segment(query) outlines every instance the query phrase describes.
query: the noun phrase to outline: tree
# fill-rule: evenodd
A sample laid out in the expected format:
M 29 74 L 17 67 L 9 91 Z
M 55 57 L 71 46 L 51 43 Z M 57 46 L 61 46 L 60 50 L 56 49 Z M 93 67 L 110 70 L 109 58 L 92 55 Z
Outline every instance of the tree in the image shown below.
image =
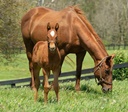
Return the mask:
M 100 1 L 96 3 L 96 14 L 93 16 L 94 20 L 93 18 L 94 25 L 96 28 L 99 35 L 100 33 L 100 37 L 104 40 L 105 44 L 124 44 L 128 43 L 128 37 L 127 39 L 128 33 L 127 31 L 128 27 L 128 1 L 126 0 L 105 0 L 107 1 L 98 0 Z
M 15 55 L 17 54 L 18 50 L 15 49 L 20 48 L 23 46 L 22 41 L 20 28 L 21 18 L 26 11 L 28 9 L 33 6 L 32 5 L 33 3 L 36 4 L 33 2 L 32 1 L 30 5 L 30 0 L 29 2 L 27 1 L 28 2 L 21 0 L 0 0 L 0 11 L 1 9 L 0 16 L 0 41 L 1 39 L 0 44 L 0 52 L 4 55 L 2 55 L 5 59 L 10 60 L 12 60 Z

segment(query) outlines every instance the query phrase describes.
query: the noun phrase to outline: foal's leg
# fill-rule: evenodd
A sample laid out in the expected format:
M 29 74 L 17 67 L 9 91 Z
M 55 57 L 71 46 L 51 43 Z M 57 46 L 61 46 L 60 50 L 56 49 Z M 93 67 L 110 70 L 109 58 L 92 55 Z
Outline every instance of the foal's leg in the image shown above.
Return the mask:
M 83 60 L 86 53 L 86 51 L 76 54 L 76 79 L 75 90 L 78 91 L 80 90 L 80 84 L 81 72 Z
M 50 77 L 50 71 L 47 71 L 47 75 L 48 78 L 47 79 Z M 45 81 L 44 82 L 45 78 L 42 83 L 43 88 L 44 87 Z M 43 69 L 42 67 L 42 71 L 44 75 L 44 71 L 45 73 L 46 71 L 43 70 Z
M 44 76 L 44 82 L 43 80 L 44 88 L 44 102 L 47 103 L 48 99 L 48 94 L 51 88 L 50 84 L 49 86 L 48 78 L 50 74 L 50 70 L 46 70 L 42 68 L 42 69 Z
M 53 70 L 54 78 L 53 86 L 56 94 L 57 101 L 59 101 L 59 87 L 58 78 L 60 74 L 60 71 L 61 67 L 58 67 L 57 70 Z

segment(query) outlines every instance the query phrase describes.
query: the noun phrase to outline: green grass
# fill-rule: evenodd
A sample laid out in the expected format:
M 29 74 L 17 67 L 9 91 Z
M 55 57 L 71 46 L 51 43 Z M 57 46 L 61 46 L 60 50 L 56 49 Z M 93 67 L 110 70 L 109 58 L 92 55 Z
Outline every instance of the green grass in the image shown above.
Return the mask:
M 16 79 L 24 78 L 29 77 L 30 77 L 30 73 L 28 67 L 28 61 L 26 55 L 27 54 L 22 54 L 18 55 L 14 61 L 7 64 L 5 60 L 3 58 L 2 61 L 0 64 L 0 80 Z M 76 58 L 74 57 L 77 57 L 73 54 L 69 54 L 71 55 L 67 55 L 71 58 L 70 59 L 66 57 L 62 67 L 62 72 L 65 72 L 72 71 L 76 70 Z M 92 59 L 88 53 L 87 53 L 85 58 L 84 59 L 83 66 L 82 68 L 84 69 L 94 67 L 94 64 Z M 111 54 L 115 51 L 109 51 L 109 54 Z M 73 62 L 69 60 L 72 59 L 73 61 Z
M 14 61 L 9 63 L 5 63 L 3 58 L 3 63 L 1 63 L 0 68 L 0 72 L 1 72 L 0 76 L 0 80 L 12 79 L 16 79 L 20 78 L 29 77 L 30 75 L 28 68 L 28 61 L 25 54 L 22 54 L 18 55 Z
M 33 92 L 30 88 L 27 87 L 23 88 L 11 88 L 3 89 L 3 87 L 0 91 L 0 112 L 127 112 L 128 110 L 128 90 L 127 83 L 128 85 L 128 80 L 120 81 L 113 81 L 113 92 L 111 93 L 105 94 L 101 92 L 101 87 L 96 85 L 95 81 L 93 80 L 87 81 L 83 80 L 82 82 L 81 80 L 81 91 L 79 92 L 74 91 L 74 82 L 64 83 L 60 83 L 60 101 L 57 103 L 54 91 L 50 91 L 49 94 L 48 105 L 44 104 L 43 97 L 43 93 L 42 95 L 43 90 L 44 89 L 40 88 L 38 93 L 39 93 L 38 101 L 34 103 Z
M 95 81 L 94 79 L 87 81 L 84 81 L 86 80 L 81 81 L 81 91 L 77 93 L 74 89 L 75 82 L 64 83 L 60 83 L 60 100 L 57 104 L 56 99 L 54 91 L 50 91 L 49 96 L 48 104 L 46 106 L 44 103 L 42 91 L 43 92 L 42 86 L 39 90 L 39 97 L 37 102 L 34 102 L 33 93 L 33 92 L 29 87 L 19 88 L 5 88 L 4 86 L 0 87 L 0 112 L 52 112 L 102 112 L 127 112 L 128 110 L 128 90 L 127 83 L 128 85 L 128 80 L 120 81 L 113 81 L 113 92 L 111 93 L 105 94 L 101 92 L 101 87 L 96 85 Z M 1 61 L 3 61 L 0 65 L 0 80 L 17 79 L 19 78 L 30 77 L 30 74 L 28 68 L 28 61 L 25 54 L 19 54 L 15 60 L 7 65 L 4 60 Z M 70 53 L 69 57 L 74 61 L 74 63 L 73 63 L 67 58 L 63 65 L 62 70 L 62 72 L 65 72 L 75 70 L 76 66 L 75 67 L 75 55 Z M 94 66 L 93 61 L 89 54 L 88 53 L 84 60 L 83 65 L 83 69 L 92 67 Z M 114 51 L 109 51 L 109 55 L 110 54 L 114 53 Z

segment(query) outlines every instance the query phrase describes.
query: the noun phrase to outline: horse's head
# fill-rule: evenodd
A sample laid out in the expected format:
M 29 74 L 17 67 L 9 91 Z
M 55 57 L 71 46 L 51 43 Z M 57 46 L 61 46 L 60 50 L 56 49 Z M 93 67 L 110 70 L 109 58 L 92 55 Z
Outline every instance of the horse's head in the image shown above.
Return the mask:
M 102 86 L 102 91 L 105 92 L 113 90 L 112 89 L 112 73 L 113 61 L 114 55 L 110 56 L 108 56 L 104 58 L 96 65 L 94 69 L 94 73 L 97 84 Z M 98 83 L 97 81 L 98 79 Z
M 59 25 L 60 24 L 56 23 L 55 28 L 51 27 L 50 23 L 48 23 L 47 26 L 47 32 L 48 30 L 47 35 L 48 46 L 50 51 L 55 51 L 56 47 L 57 39 L 58 35 L 57 37 L 57 31 L 59 27 Z

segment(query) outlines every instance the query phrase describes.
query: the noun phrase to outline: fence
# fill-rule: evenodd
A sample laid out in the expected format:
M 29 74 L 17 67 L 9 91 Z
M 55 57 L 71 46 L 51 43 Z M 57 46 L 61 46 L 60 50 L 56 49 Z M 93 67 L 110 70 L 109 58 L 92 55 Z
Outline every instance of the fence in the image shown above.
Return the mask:
M 126 44 L 120 45 L 122 44 L 116 45 L 113 44 L 109 45 L 105 45 L 106 49 L 109 50 L 120 50 L 121 49 L 128 50 L 128 44 Z
M 0 86 L 5 85 L 11 85 L 11 87 L 16 87 L 16 84 L 22 84 L 22 86 L 28 86 L 29 85 L 31 78 L 23 78 L 25 79 L 10 80 L 4 81 L 0 81 Z M 61 74 L 59 78 L 59 82 L 62 82 L 75 81 L 75 77 L 76 71 L 72 71 L 70 72 L 66 72 Z M 128 63 L 124 63 L 122 64 L 117 64 L 113 66 L 113 69 L 123 68 L 128 67 Z M 93 79 L 94 77 L 94 75 L 90 75 L 86 76 L 85 75 L 81 75 L 81 80 L 85 79 L 83 80 Z M 93 72 L 93 68 L 88 68 L 90 69 L 86 69 L 82 70 L 82 74 L 86 74 L 91 73 Z M 53 75 L 51 75 L 49 79 L 51 79 L 49 80 L 53 79 Z M 43 76 L 40 76 L 40 80 L 43 80 Z M 27 82 L 28 84 L 26 84 Z

